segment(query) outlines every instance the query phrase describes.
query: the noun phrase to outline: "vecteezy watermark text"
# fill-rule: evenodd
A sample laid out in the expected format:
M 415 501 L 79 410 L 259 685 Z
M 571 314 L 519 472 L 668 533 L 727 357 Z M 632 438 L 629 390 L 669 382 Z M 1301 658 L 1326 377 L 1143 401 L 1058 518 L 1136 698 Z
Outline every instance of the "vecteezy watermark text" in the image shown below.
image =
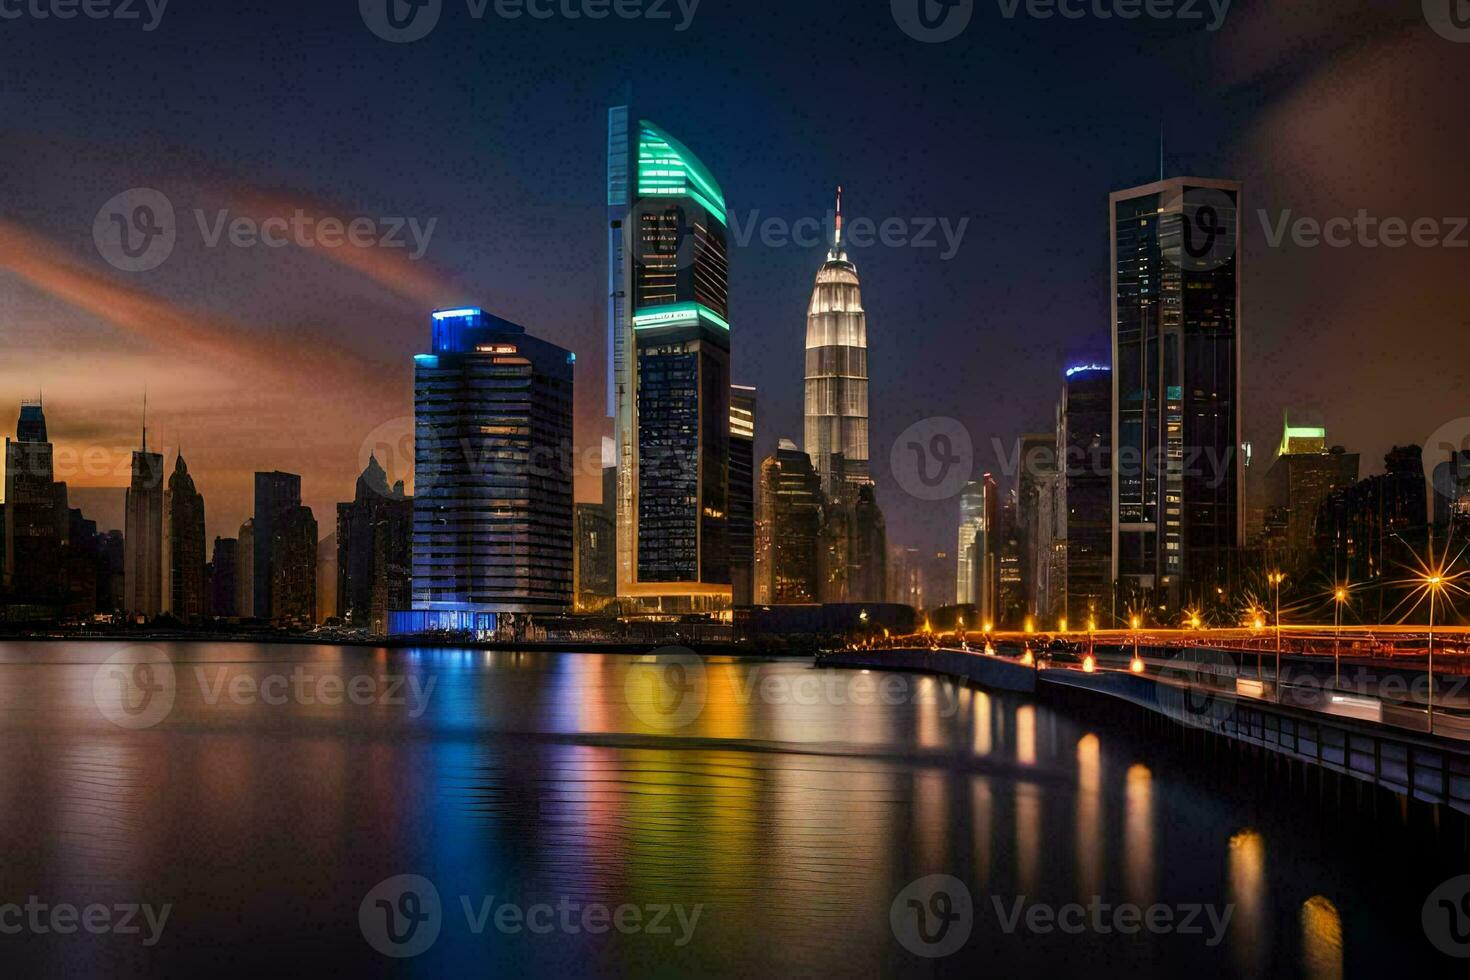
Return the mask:
M 80 17 L 92 20 L 114 20 L 126 22 L 139 21 L 144 32 L 151 32 L 158 29 L 170 0 L 0 0 L 0 20 L 14 21 L 23 19 L 44 20 L 71 20 Z
M 48 903 L 31 894 L 24 904 L 14 903 L 0 904 L 0 934 L 67 935 L 83 932 L 94 935 L 142 936 L 142 946 L 153 947 L 159 942 L 173 908 L 172 903 L 156 907 L 148 903 L 88 904 L 83 906 L 67 903 Z
M 682 949 L 691 941 L 704 910 L 704 904 L 626 903 L 577 902 L 564 895 L 556 903 L 542 902 L 525 905 L 488 896 L 459 895 L 458 902 L 467 932 L 478 937 L 492 929 L 502 935 L 600 935 L 615 931 L 624 935 L 644 934 L 666 940 Z M 360 929 L 368 944 L 384 955 L 401 959 L 419 955 L 431 948 L 446 925 L 446 917 L 437 887 L 427 878 L 412 874 L 391 877 L 374 886 L 362 900 L 358 914 Z
M 843 243 L 858 249 L 879 245 L 890 248 L 939 249 L 940 261 L 949 261 L 958 255 L 971 220 L 968 216 L 954 221 L 947 217 L 895 217 L 880 220 L 866 217 L 847 218 L 844 223 Z M 729 225 L 735 244 L 743 248 L 758 238 L 760 244 L 767 248 L 797 247 L 810 249 L 833 244 L 827 230 L 834 226 L 835 212 L 829 212 L 824 219 L 809 215 L 792 221 L 780 216 L 763 215 L 759 209 L 743 217 L 733 212 L 729 214 Z
M 1000 16 L 1008 22 L 1022 17 L 1038 20 L 1169 20 L 1185 23 L 1202 23 L 1206 31 L 1213 33 L 1223 26 L 1233 0 L 995 0 Z M 927 43 L 942 43 L 959 37 L 971 24 L 978 4 L 976 0 L 890 0 L 893 19 L 905 33 L 917 40 Z
M 523 20 L 548 21 L 556 19 L 576 22 L 587 21 L 599 22 L 612 18 L 624 20 L 645 20 L 656 23 L 672 23 L 674 31 L 682 33 L 690 28 L 702 0 L 465 0 L 466 13 L 472 21 L 481 22 L 488 17 L 511 22 Z M 425 38 L 437 27 L 445 7 L 445 0 L 359 0 L 359 10 L 364 23 L 372 33 L 384 40 L 395 43 L 411 43 Z
M 1270 248 L 1281 248 L 1289 240 L 1291 245 L 1304 249 L 1322 246 L 1339 249 L 1352 247 L 1397 249 L 1406 247 L 1463 249 L 1470 246 L 1470 217 L 1421 217 L 1413 219 L 1392 216 L 1380 217 L 1360 208 L 1354 216 L 1335 216 L 1324 219 L 1294 214 L 1290 208 L 1274 215 L 1262 208 L 1257 215 Z

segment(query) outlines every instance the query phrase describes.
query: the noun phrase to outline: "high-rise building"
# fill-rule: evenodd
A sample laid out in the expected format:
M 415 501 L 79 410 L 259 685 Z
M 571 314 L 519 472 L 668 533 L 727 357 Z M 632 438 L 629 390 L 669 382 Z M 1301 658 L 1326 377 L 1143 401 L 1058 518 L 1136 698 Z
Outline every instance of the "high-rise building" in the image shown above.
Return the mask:
M 573 602 L 573 485 L 569 462 L 572 439 L 574 354 L 528 334 L 523 327 L 473 308 L 434 312 L 431 351 L 416 356 L 415 380 L 416 419 L 412 599 L 414 615 L 395 619 L 394 632 L 439 628 L 484 632 L 495 628 L 500 614 L 565 614 Z
M 1052 536 L 1049 522 L 1052 512 L 1049 498 L 1055 493 L 1058 466 L 1055 430 L 1050 432 L 1025 434 L 1020 438 L 1019 473 L 1017 483 L 1017 502 L 1021 549 L 1020 568 L 1024 606 L 1021 618 L 1045 615 L 1049 582 L 1050 553 Z
M 165 579 L 166 583 L 167 611 L 182 622 L 193 623 L 203 620 L 206 614 L 206 540 L 204 500 L 197 490 L 181 452 L 177 457 L 175 470 L 169 479 L 164 501 Z
M 727 610 L 732 601 L 728 530 L 730 399 L 730 337 L 726 208 L 723 192 L 707 167 L 673 135 L 624 106 L 610 109 L 608 149 L 609 257 L 609 340 L 619 475 L 617 519 L 618 594 L 626 612 L 705 612 Z
M 1243 456 L 1241 452 L 1241 377 L 1239 355 L 1242 326 L 1239 223 L 1241 184 L 1226 180 L 1174 178 L 1113 193 L 1110 197 L 1114 465 L 1112 575 L 1130 594 L 1178 607 L 1228 584 L 1244 541 Z
M 254 614 L 254 563 L 255 559 L 254 536 L 254 518 L 245 520 L 240 529 L 238 535 L 236 571 L 235 570 L 236 592 L 235 607 L 236 615 L 243 619 L 251 618 Z
M 731 385 L 729 489 L 729 547 L 733 604 L 737 607 L 750 606 L 754 601 L 755 527 L 755 474 L 756 388 L 740 385 Z
M 132 454 L 131 482 L 125 500 L 124 612 L 131 616 L 152 619 L 161 614 L 167 601 L 164 591 L 164 459 L 162 455 L 148 452 L 144 425 L 141 449 Z
M 956 603 L 974 605 L 978 616 L 985 622 L 994 622 L 999 598 L 999 488 L 992 475 L 987 472 L 981 480 L 968 483 L 960 494 L 960 522 L 957 548 Z
M 270 605 L 272 622 L 301 628 L 317 622 L 317 580 L 318 526 L 310 507 L 297 505 L 275 515 L 270 550 Z
M 995 618 L 992 624 L 1009 628 L 1019 628 L 1027 615 L 1027 603 L 1022 572 L 1024 545 L 1019 515 L 1018 492 L 1014 490 L 1004 495 L 999 518 L 999 546 L 997 550 L 998 602 Z
M 866 322 L 857 267 L 848 258 L 842 239 L 842 191 L 839 187 L 833 244 L 816 278 L 808 310 L 805 359 L 805 447 L 821 479 L 824 496 L 831 502 L 847 500 L 857 486 L 870 484 L 869 459 L 869 403 Z
M 22 402 L 15 440 L 7 438 L 5 444 L 5 503 L 3 513 L 3 588 L 13 603 L 40 606 L 60 606 L 67 587 L 63 555 L 70 523 L 66 484 L 54 481 L 53 446 L 49 441 L 43 407 L 39 400 Z
M 887 572 L 888 590 L 888 601 L 895 604 L 910 606 L 917 610 L 925 609 L 924 582 L 924 558 L 919 549 L 895 545 L 890 547 Z
M 761 520 L 770 530 L 769 550 L 757 568 L 758 594 L 769 596 L 768 604 L 783 605 L 816 603 L 820 601 L 822 572 L 821 543 L 825 503 L 818 476 L 808 455 L 797 448 L 791 440 L 781 439 L 776 454 L 762 462 L 760 504 Z
M 1063 502 L 1066 618 L 1073 624 L 1114 625 L 1111 548 L 1112 544 L 1112 453 L 1112 378 L 1110 369 L 1095 364 L 1069 368 L 1063 387 L 1059 411 L 1058 445 L 1061 457 L 1059 499 Z
M 1416 554 L 1425 551 L 1429 540 L 1427 487 L 1423 467 L 1422 449 L 1417 446 L 1394 447 L 1385 457 L 1385 472 L 1332 491 L 1322 504 L 1317 522 L 1318 568 L 1335 582 L 1348 582 L 1363 593 L 1354 603 L 1371 622 L 1383 622 L 1414 586 L 1404 569 L 1416 567 Z
M 390 487 L 386 473 L 373 454 L 356 482 L 353 502 L 338 504 L 336 543 L 337 550 L 335 615 L 349 625 L 381 635 L 387 632 L 388 612 L 410 608 L 411 594 L 413 500 L 406 495 L 402 480 Z
M 607 465 L 615 460 L 615 454 L 605 454 L 602 476 L 602 500 L 598 503 L 578 503 L 575 507 L 576 536 L 574 554 L 575 609 L 579 612 L 598 612 L 611 604 L 616 597 L 616 570 L 615 537 L 617 473 L 615 465 Z
M 1264 543 L 1276 567 L 1299 567 L 1309 559 L 1316 544 L 1317 524 L 1323 502 L 1336 490 L 1354 485 L 1359 479 L 1360 457 L 1339 447 L 1328 450 L 1326 429 L 1319 426 L 1292 426 L 1288 417 L 1283 423 L 1283 434 L 1277 455 L 1266 475 L 1264 502 Z
M 280 524 L 301 504 L 301 479 L 298 475 L 278 472 L 257 472 L 254 477 L 253 560 L 253 602 L 254 616 L 259 619 L 274 620 L 282 618 L 272 605 L 276 591 L 274 584 L 277 562 L 273 552 Z
M 236 577 L 239 559 L 239 541 L 235 538 L 215 537 L 211 560 L 208 568 L 209 616 L 216 618 L 233 618 L 238 615 L 236 602 L 238 586 Z

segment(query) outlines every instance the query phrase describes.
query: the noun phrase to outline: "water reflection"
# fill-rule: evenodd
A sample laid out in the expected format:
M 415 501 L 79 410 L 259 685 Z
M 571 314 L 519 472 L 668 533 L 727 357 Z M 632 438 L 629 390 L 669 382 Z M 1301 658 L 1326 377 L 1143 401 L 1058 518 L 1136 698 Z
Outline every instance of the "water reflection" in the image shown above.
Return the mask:
M 506 972 L 520 976 L 830 974 L 911 972 L 921 965 L 894 940 L 887 921 L 893 895 L 921 875 L 943 872 L 963 878 L 983 911 L 992 897 L 1048 902 L 1236 902 L 1229 942 L 1242 973 L 1257 972 L 1276 951 L 1267 927 L 1272 893 L 1296 903 L 1342 871 L 1337 860 L 1302 858 L 1300 823 L 1292 891 L 1270 887 L 1265 830 L 1239 831 L 1239 801 L 1156 763 L 1148 745 L 1026 699 L 973 690 L 939 679 L 813 669 L 807 662 L 699 661 L 707 695 L 683 724 L 655 724 L 629 700 L 630 657 L 443 650 L 398 651 L 194 644 L 166 648 L 179 677 L 175 708 L 158 727 L 130 732 L 109 723 L 92 700 L 91 674 L 115 650 L 106 644 L 0 650 L 0 831 L 7 843 L 0 895 L 54 894 L 70 900 L 174 900 L 176 936 L 147 952 L 109 936 L 31 945 L 16 975 L 198 973 L 227 959 L 238 972 L 293 969 L 373 976 L 399 972 L 363 943 L 355 919 L 362 895 L 389 875 L 419 873 L 435 882 L 449 910 L 489 895 L 518 902 L 682 903 L 706 907 L 695 942 L 678 950 L 650 935 L 477 936 L 448 920 L 434 949 L 409 966 L 417 975 Z M 283 703 L 209 695 L 241 678 L 255 685 L 299 669 L 311 678 L 400 677 L 432 691 L 423 704 Z M 1116 966 L 1116 936 L 999 934 L 991 922 L 952 969 L 1040 973 L 1037 957 Z M 1302 960 L 1314 977 L 1342 973 L 1341 915 L 1320 895 L 1300 907 Z M 1139 961 L 1168 974 L 1218 974 L 1218 952 L 1186 938 L 1138 937 Z
M 1232 952 L 1241 970 L 1254 974 L 1262 967 L 1266 950 L 1266 865 L 1265 843 L 1261 834 L 1251 829 L 1244 829 L 1232 836 L 1229 843 L 1229 874 L 1230 900 L 1235 906 L 1234 924 L 1230 936 Z
M 1343 975 L 1343 942 L 1341 917 L 1335 905 L 1324 896 L 1314 895 L 1303 903 L 1300 915 L 1302 942 L 1303 972 L 1310 980 L 1340 980 Z

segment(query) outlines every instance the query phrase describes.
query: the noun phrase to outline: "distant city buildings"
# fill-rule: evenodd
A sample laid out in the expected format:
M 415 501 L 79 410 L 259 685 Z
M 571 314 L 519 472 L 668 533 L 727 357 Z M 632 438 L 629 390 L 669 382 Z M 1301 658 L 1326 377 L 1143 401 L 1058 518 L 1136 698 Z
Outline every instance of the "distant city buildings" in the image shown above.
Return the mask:
M 779 442 L 777 453 L 764 461 L 761 470 L 760 520 L 770 531 L 769 548 L 757 567 L 757 593 L 766 597 L 763 604 L 780 605 L 817 603 L 821 598 L 823 564 L 821 550 L 825 501 L 821 489 L 821 481 L 808 454 L 798 449 L 793 441 L 784 439 Z
M 125 500 L 124 557 L 124 584 L 123 611 L 130 616 L 150 620 L 163 613 L 166 600 L 164 590 L 164 460 L 163 455 L 147 452 L 147 428 L 144 424 L 141 449 L 132 453 L 131 482 Z
M 431 350 L 415 357 L 415 494 L 413 500 L 412 614 L 393 612 L 392 632 L 452 629 L 480 634 L 495 629 L 502 614 L 568 613 L 573 601 L 573 492 L 570 466 L 574 354 L 528 333 L 525 328 L 474 308 L 434 312 Z
M 337 506 L 336 617 L 347 625 L 383 636 L 388 630 L 389 611 L 410 609 L 413 530 L 413 499 L 406 495 L 402 480 L 389 487 L 386 473 L 373 454 L 356 482 L 354 500 Z
M 980 623 L 995 622 L 999 598 L 999 523 L 1000 505 L 998 484 L 988 472 L 981 480 L 969 483 L 962 491 L 960 497 L 960 520 L 957 543 L 956 604 L 974 604 Z
M 1458 528 L 1470 524 L 1470 450 L 1450 450 L 1447 459 L 1437 464 L 1433 472 L 1432 485 L 1433 489 L 1434 521 L 1437 527 Z
M 757 406 L 755 387 L 731 385 L 729 485 L 729 548 L 733 606 L 738 608 L 752 605 L 754 601 L 755 531 L 755 506 L 756 488 L 755 449 Z
M 1283 433 L 1277 456 L 1266 474 L 1264 536 L 1262 543 L 1274 566 L 1296 568 L 1309 559 L 1316 546 L 1317 523 L 1323 503 L 1334 491 L 1357 484 L 1359 476 L 1360 459 L 1357 453 L 1348 453 L 1341 447 L 1327 448 L 1326 430 L 1318 426 L 1292 426 L 1288 417 L 1283 424 Z
M 181 452 L 176 459 L 175 472 L 170 476 L 164 499 L 164 537 L 166 553 L 164 564 L 164 592 L 167 598 L 166 611 L 182 622 L 199 623 L 207 616 L 205 503 L 198 492 Z
M 299 475 L 276 471 L 256 473 L 254 477 L 254 511 L 252 531 L 253 614 L 256 619 L 272 621 L 282 618 L 282 613 L 273 606 L 279 592 L 276 581 L 285 577 L 275 551 L 284 525 L 301 503 L 301 479 Z M 315 590 L 313 575 L 312 595 Z
M 317 622 L 317 600 L 318 526 L 310 508 L 296 503 L 274 515 L 270 548 L 270 618 L 274 624 L 296 627 L 309 627 Z
M 240 552 L 238 539 L 215 537 L 212 555 L 207 571 L 209 602 L 209 615 L 214 618 L 229 619 L 237 617 L 237 576 Z
M 1331 492 L 1321 506 L 1316 526 L 1317 548 L 1316 569 L 1331 581 L 1351 584 L 1358 593 L 1360 606 L 1379 622 L 1399 601 L 1392 597 L 1405 578 L 1405 569 L 1415 567 L 1415 554 L 1427 550 L 1429 513 L 1422 450 L 1419 446 L 1394 447 L 1385 457 L 1385 472 Z
M 728 612 L 733 600 L 729 545 L 730 337 L 726 201 L 717 180 L 700 159 L 670 133 L 624 106 L 610 109 L 608 139 L 609 273 L 609 335 L 619 475 L 617 518 L 618 595 L 625 613 Z
M 598 503 L 579 503 L 575 505 L 576 546 L 574 551 L 575 611 L 586 613 L 605 611 L 616 599 L 616 507 L 617 473 L 614 453 L 605 454 L 602 475 L 602 500 Z
M 1174 609 L 1228 584 L 1244 542 L 1239 345 L 1241 333 L 1239 182 L 1177 177 L 1110 195 L 1113 370 L 1113 482 L 1112 575 L 1136 601 L 1156 599 Z
M 48 437 L 43 406 L 39 400 L 22 402 L 15 440 L 5 439 L 5 502 L 3 510 L 3 590 L 11 603 L 41 614 L 60 607 L 66 591 L 66 570 L 63 557 L 70 524 L 66 485 L 54 480 L 53 446 Z

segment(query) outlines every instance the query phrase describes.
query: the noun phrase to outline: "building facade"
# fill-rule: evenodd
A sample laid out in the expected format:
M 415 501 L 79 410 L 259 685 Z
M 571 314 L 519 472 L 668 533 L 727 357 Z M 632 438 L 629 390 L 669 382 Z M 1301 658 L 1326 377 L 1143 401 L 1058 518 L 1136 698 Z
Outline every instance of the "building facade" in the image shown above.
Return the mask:
M 1178 608 L 1228 584 L 1244 543 L 1244 518 L 1240 351 L 1242 324 L 1239 220 L 1242 186 L 1236 181 L 1177 177 L 1111 194 L 1110 200 L 1113 366 L 1113 577 L 1133 596 Z
M 166 550 L 165 567 L 167 611 L 182 622 L 197 623 L 207 616 L 205 504 L 190 475 L 185 461 L 180 452 L 165 494 L 164 509 Z
M 782 605 L 818 603 L 821 598 L 823 564 L 821 550 L 825 503 L 820 487 L 820 480 L 808 455 L 797 448 L 793 441 L 782 439 L 777 452 L 762 463 L 760 506 L 761 520 L 770 530 L 769 548 L 758 570 L 758 592 L 768 597 L 765 604 Z
M 66 484 L 54 480 L 53 446 L 48 436 L 43 406 L 39 400 L 22 402 L 15 440 L 5 439 L 5 501 L 3 512 L 3 590 L 10 603 L 40 607 L 59 607 L 66 589 L 67 578 L 63 555 L 70 523 Z
M 1111 448 L 1112 379 L 1110 369 L 1095 364 L 1070 368 L 1063 386 L 1058 416 L 1059 478 L 1062 484 L 1059 490 L 1064 524 L 1065 614 L 1072 624 L 1114 625 L 1117 615 L 1113 602 L 1111 547 L 1112 543 Z
M 818 272 L 808 309 L 805 357 L 805 447 L 822 482 L 823 493 L 828 501 L 844 501 L 854 494 L 858 486 L 871 484 L 869 456 L 869 387 L 866 324 L 859 276 L 845 249 L 842 237 L 842 193 L 839 187 L 832 249 Z
M 756 388 L 733 384 L 731 390 L 729 484 L 729 547 L 733 606 L 739 607 L 750 606 L 754 601 L 755 527 L 755 478 Z
M 730 340 L 726 203 L 722 190 L 707 167 L 674 136 L 624 105 L 610 109 L 608 141 L 609 271 L 609 342 L 618 462 L 617 531 L 618 594 L 626 614 L 728 611 L 733 599 L 729 550 Z
M 523 327 L 473 308 L 435 312 L 430 353 L 415 356 L 416 429 L 413 516 L 412 606 L 415 613 L 449 613 L 438 621 L 469 624 L 466 628 L 479 631 L 503 614 L 563 614 L 573 602 L 573 486 L 569 463 L 572 438 L 574 354 L 528 334 Z
M 381 635 L 387 632 L 388 611 L 408 609 L 411 603 L 413 503 L 400 480 L 390 487 L 386 473 L 373 454 L 361 475 L 357 478 L 353 502 L 337 504 L 336 616 L 348 625 Z
M 254 494 L 252 582 L 253 614 L 258 619 L 273 620 L 279 617 L 272 604 L 276 590 L 272 582 L 277 561 L 273 551 L 280 526 L 293 511 L 301 505 L 301 479 L 299 475 L 276 471 L 254 473 Z
M 148 452 L 144 426 L 141 450 L 132 453 L 131 482 L 125 498 L 124 559 L 124 588 L 123 611 L 130 616 L 151 619 L 163 613 L 166 600 L 164 590 L 164 460 L 162 455 Z

